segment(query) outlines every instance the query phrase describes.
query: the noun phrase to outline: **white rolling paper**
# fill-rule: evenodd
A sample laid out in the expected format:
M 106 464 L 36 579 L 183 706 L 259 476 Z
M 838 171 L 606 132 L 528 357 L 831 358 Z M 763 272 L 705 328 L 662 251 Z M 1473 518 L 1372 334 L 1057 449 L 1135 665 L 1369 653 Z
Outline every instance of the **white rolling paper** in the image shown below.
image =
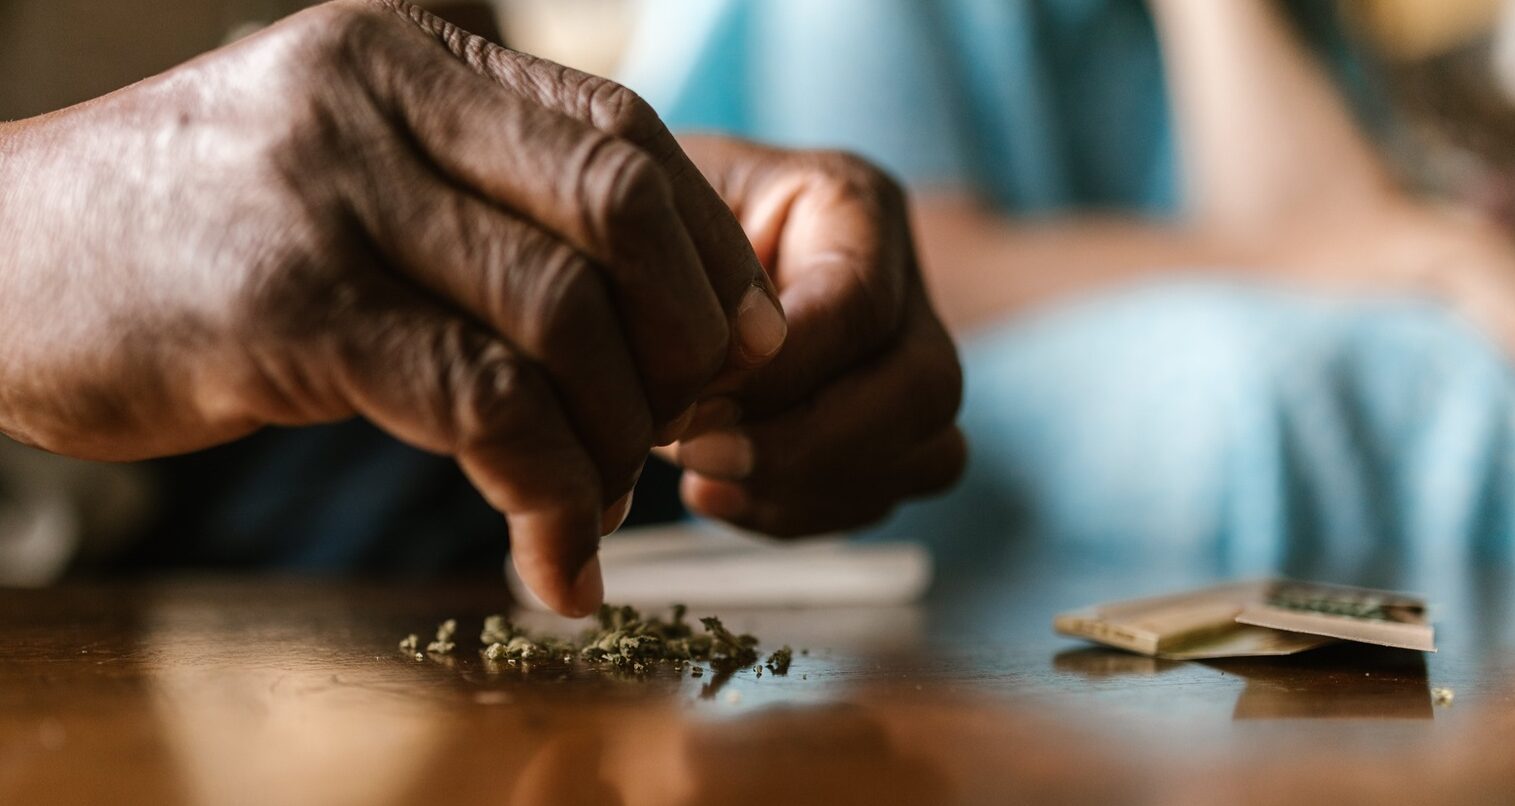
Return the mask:
M 674 601 L 697 607 L 765 608 L 772 607 L 836 607 L 893 605 L 913 603 L 925 593 L 932 579 L 932 562 L 927 549 L 913 543 L 859 543 L 836 537 L 781 542 L 705 523 L 687 523 L 623 531 L 604 540 L 601 550 L 606 602 L 661 608 Z M 527 590 L 507 562 L 506 574 L 513 595 L 531 608 L 542 609 L 540 601 Z

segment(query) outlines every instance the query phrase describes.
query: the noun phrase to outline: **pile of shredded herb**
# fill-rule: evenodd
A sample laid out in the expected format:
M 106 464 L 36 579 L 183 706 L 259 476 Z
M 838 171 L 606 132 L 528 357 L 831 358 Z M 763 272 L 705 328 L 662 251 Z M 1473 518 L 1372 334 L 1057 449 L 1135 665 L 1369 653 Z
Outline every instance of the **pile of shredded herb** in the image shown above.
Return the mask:
M 589 664 L 641 672 L 654 663 L 681 665 L 704 661 L 717 671 L 752 666 L 757 669 L 759 640 L 750 634 L 732 634 L 715 616 L 698 619 L 704 631 L 699 633 L 686 621 L 687 607 L 675 604 L 667 621 L 655 616 L 646 617 L 630 606 L 613 607 L 606 605 L 598 609 L 597 627 L 586 630 L 576 639 L 534 635 L 496 614 L 486 617 L 480 635 L 484 660 L 517 664 L 555 660 L 570 662 L 577 659 Z M 453 653 L 457 622 L 450 618 L 439 626 L 435 640 L 425 648 L 428 653 L 443 655 Z M 773 674 L 786 675 L 794 653 L 786 646 L 772 653 L 766 665 Z M 419 637 L 412 633 L 399 643 L 402 651 L 418 656 Z M 696 666 L 693 673 L 696 677 L 704 673 Z

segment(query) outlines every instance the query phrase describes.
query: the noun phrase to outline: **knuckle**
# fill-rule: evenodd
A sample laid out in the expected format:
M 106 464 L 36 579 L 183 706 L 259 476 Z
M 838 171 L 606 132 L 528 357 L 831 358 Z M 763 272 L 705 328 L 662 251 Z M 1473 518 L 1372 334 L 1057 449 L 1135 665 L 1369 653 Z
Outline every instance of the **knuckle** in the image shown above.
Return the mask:
M 579 368 L 603 358 L 593 353 L 605 350 L 609 341 L 620 338 L 609 293 L 597 269 L 573 249 L 544 238 L 541 243 L 528 248 L 536 255 L 528 259 L 534 284 L 521 295 L 522 308 L 514 318 L 521 323 L 518 346 L 538 362 L 555 381 L 568 382 L 570 375 L 584 375 Z M 602 443 L 594 451 L 608 493 L 620 483 L 626 491 L 646 457 L 652 441 L 652 425 L 638 401 L 624 401 L 614 419 L 622 425 L 609 437 L 595 440 Z
M 523 340 L 530 350 L 549 363 L 581 355 L 592 346 L 591 335 L 604 326 L 609 307 L 608 296 L 596 270 L 582 257 L 566 245 L 546 242 L 527 247 L 532 252 L 523 262 L 533 267 L 535 287 L 526 297 L 527 310 L 521 312 L 520 318 L 525 324 Z
M 267 58 L 260 61 L 263 82 L 270 92 L 266 97 L 278 98 L 276 114 L 264 114 L 259 126 L 245 127 L 232 134 L 242 141 L 255 141 L 252 151 L 290 171 L 295 187 L 311 186 L 310 176 L 331 175 L 333 163 L 353 165 L 379 145 L 389 145 L 391 126 L 369 102 L 366 46 L 375 39 L 383 21 L 371 13 L 343 4 L 326 4 L 303 13 L 276 27 L 264 44 Z
M 306 56 L 318 56 L 347 55 L 372 43 L 387 22 L 387 14 L 381 12 L 392 5 L 376 0 L 340 0 L 315 6 L 292 17 L 279 27 L 300 43 Z
M 873 162 L 851 151 L 821 151 L 815 155 L 815 164 L 824 178 L 843 194 L 856 200 L 870 202 L 890 211 L 903 209 L 906 194 L 901 183 Z
M 585 75 L 579 87 L 583 116 L 595 127 L 613 136 L 637 143 L 645 143 L 665 132 L 663 123 L 651 105 L 635 92 L 613 81 Z
M 585 211 L 585 226 L 591 236 L 607 253 L 615 254 L 632 245 L 628 240 L 647 237 L 642 225 L 652 217 L 667 214 L 672 206 L 673 191 L 670 183 L 651 158 L 637 148 L 604 134 L 590 149 L 579 170 L 577 183 L 580 208 Z
M 400 211 L 386 210 L 380 220 L 389 219 L 399 231 L 416 233 L 415 238 L 431 244 L 436 253 L 450 254 L 457 264 L 469 268 L 456 281 L 460 287 L 456 290 L 468 298 L 479 300 L 487 318 L 496 322 L 502 320 L 501 306 L 512 297 L 512 272 L 518 264 L 517 257 L 522 248 L 519 242 L 493 224 L 488 215 L 471 197 L 461 194 L 450 194 L 435 202 L 436 210 L 417 208 Z
M 461 324 L 438 335 L 436 376 L 439 395 L 437 416 L 449 425 L 455 452 L 462 452 L 478 447 L 514 441 L 525 432 L 545 397 L 540 379 L 519 362 L 503 345 L 475 336 Z
M 612 141 L 608 147 L 602 149 L 600 172 L 605 174 L 603 197 L 604 213 L 607 217 L 606 225 L 611 224 L 617 219 L 626 218 L 633 222 L 671 209 L 673 194 L 671 184 L 653 160 L 639 149 Z
M 859 236 L 813 259 L 830 265 L 847 289 L 845 300 L 846 325 L 852 337 L 865 344 L 877 345 L 893 336 L 904 322 L 913 262 L 903 192 L 892 178 L 860 157 L 842 152 L 821 152 L 810 156 L 812 169 L 811 188 L 849 219 L 862 223 Z

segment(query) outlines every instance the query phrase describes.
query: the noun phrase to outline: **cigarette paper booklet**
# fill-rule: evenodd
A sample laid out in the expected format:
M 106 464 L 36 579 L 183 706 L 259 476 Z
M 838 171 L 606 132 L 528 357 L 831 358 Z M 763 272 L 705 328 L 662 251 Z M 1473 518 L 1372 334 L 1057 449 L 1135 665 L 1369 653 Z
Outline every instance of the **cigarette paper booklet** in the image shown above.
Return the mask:
M 1095 605 L 1056 616 L 1053 626 L 1058 632 L 1150 656 L 1187 660 L 1293 654 L 1340 640 L 1435 652 L 1434 629 L 1427 619 L 1425 601 L 1414 596 L 1378 590 L 1282 580 L 1259 580 L 1226 584 L 1178 594 Z

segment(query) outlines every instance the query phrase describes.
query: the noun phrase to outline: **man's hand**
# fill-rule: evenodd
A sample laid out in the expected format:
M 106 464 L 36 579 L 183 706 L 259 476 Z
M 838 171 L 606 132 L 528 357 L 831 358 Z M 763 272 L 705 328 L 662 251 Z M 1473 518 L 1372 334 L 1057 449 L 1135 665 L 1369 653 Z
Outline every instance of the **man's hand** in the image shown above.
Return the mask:
M 611 83 L 496 47 L 408 4 L 384 0 L 343 0 L 321 6 L 154 79 L 73 109 L 0 128 L 0 430 L 25 442 L 77 457 L 123 460 L 194 450 L 240 437 L 265 425 L 309 424 L 362 415 L 414 446 L 454 455 L 487 499 L 509 517 L 520 574 L 546 602 L 562 612 L 584 614 L 600 602 L 597 539 L 618 523 L 650 447 L 682 434 L 697 395 L 722 368 L 760 366 L 785 340 L 784 316 L 740 226 L 645 103 Z
M 933 311 L 920 278 L 902 194 L 892 181 L 862 161 L 845 155 L 780 151 L 718 138 L 686 138 L 683 144 L 742 222 L 779 289 L 791 328 L 788 342 L 773 363 L 755 371 L 725 374 L 704 396 L 688 439 L 667 453 L 686 469 L 682 491 L 686 504 L 699 513 L 776 535 L 796 535 L 857 526 L 880 519 L 902 499 L 937 492 L 957 480 L 965 464 L 966 444 L 954 424 L 961 397 L 962 378 L 955 347 Z

